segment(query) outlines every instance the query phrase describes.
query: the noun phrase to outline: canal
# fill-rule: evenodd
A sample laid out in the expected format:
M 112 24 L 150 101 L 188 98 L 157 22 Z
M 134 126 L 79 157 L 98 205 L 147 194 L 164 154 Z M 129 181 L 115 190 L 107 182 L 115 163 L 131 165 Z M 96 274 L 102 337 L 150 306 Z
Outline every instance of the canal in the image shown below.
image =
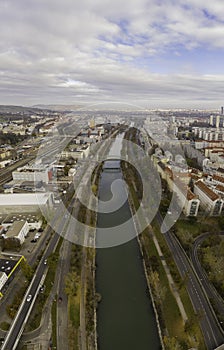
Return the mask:
M 98 345 L 98 350 L 159 350 L 161 348 L 155 316 L 147 286 L 141 255 L 137 239 L 135 238 L 123 243 L 122 237 L 128 237 L 128 233 L 122 231 L 122 223 L 130 219 L 131 215 L 130 209 L 127 201 L 124 202 L 125 189 L 123 184 L 116 193 L 113 200 L 118 203 L 122 203 L 121 207 L 112 212 L 98 213 L 96 242 L 98 247 L 103 246 L 100 241 L 102 238 L 104 230 L 107 231 L 108 227 L 114 227 L 115 235 L 120 235 L 122 244 L 118 245 L 113 244 L 113 237 L 107 237 L 109 243 L 111 238 L 111 248 L 108 243 L 108 248 L 98 248 L 96 255 L 96 291 L 100 294 L 102 298 L 97 310 L 97 323 Z M 120 161 L 111 160 L 105 162 L 100 181 L 99 196 L 100 201 L 99 206 L 99 211 L 102 212 L 104 208 L 104 203 L 110 202 L 112 197 L 111 186 L 114 181 L 123 179 L 121 169 L 119 169 Z M 120 152 L 122 145 L 122 136 L 116 138 L 109 155 L 116 157 Z M 131 220 L 128 227 L 128 231 L 132 232 L 130 238 L 135 230 L 134 225 Z M 114 203 L 110 206 L 114 208 Z

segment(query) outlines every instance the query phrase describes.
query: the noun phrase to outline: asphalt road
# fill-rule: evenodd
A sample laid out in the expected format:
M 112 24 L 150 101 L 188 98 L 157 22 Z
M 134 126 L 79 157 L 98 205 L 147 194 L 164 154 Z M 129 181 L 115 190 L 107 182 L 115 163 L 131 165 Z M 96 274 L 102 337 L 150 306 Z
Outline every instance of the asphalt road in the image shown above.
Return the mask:
M 10 338 L 7 333 L 6 338 L 0 350 L 12 350 L 15 343 L 21 335 L 21 331 L 23 327 L 26 316 L 31 306 L 32 298 L 28 303 L 27 299 L 19 311 L 19 314 L 13 328 L 10 333 Z M 60 237 L 56 232 L 54 234 L 47 248 L 44 253 L 35 273 L 35 277 L 32 282 L 30 288 L 29 294 L 31 294 L 33 298 L 39 288 L 42 277 L 48 266 L 44 264 L 44 260 L 48 258 L 50 254 L 54 251 Z M 63 215 L 61 215 L 63 212 L 59 206 L 55 215 L 54 220 L 55 221 L 61 218 L 60 222 L 58 224 L 58 232 L 62 232 L 66 224 L 67 218 Z
M 214 312 L 208 299 L 206 296 L 207 288 L 204 291 L 201 284 L 199 279 L 193 269 L 190 261 L 187 257 L 184 251 L 179 242 L 173 233 L 168 231 L 163 235 L 171 252 L 175 262 L 183 279 L 186 275 L 188 276 L 186 284 L 187 290 L 193 305 L 194 309 L 199 316 L 200 314 L 200 324 L 204 338 L 205 343 L 208 350 L 213 350 L 220 345 L 224 343 L 224 333 L 219 323 L 218 322 Z M 157 214 L 157 220 L 161 226 L 163 219 L 160 213 Z

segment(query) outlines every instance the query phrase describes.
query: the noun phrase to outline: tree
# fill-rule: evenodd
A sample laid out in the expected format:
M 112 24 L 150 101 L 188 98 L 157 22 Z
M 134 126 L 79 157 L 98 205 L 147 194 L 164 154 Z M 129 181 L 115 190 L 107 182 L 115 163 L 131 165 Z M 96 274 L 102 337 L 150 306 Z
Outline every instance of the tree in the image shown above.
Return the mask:
M 68 273 L 66 277 L 65 278 L 65 292 L 67 295 L 68 296 L 76 296 L 77 292 L 78 280 L 79 280 L 77 275 L 75 271 Z
M 150 274 L 150 282 L 151 282 L 154 293 L 154 296 L 156 300 L 160 305 L 162 307 L 163 302 L 165 298 L 166 292 L 166 288 L 162 286 L 161 285 L 159 278 L 159 275 L 157 271 L 151 271 Z
M 183 349 L 181 345 L 178 342 L 176 338 L 172 337 L 165 336 L 164 339 L 164 344 L 166 349 L 169 350 L 181 350 Z
M 26 260 L 22 260 L 21 263 L 21 269 L 24 275 L 27 279 L 29 282 L 32 279 L 34 271 L 33 271 L 32 267 L 28 264 Z
M 19 251 L 21 248 L 21 244 L 19 239 L 15 237 L 12 237 L 4 239 L 3 244 L 3 250 L 15 250 Z

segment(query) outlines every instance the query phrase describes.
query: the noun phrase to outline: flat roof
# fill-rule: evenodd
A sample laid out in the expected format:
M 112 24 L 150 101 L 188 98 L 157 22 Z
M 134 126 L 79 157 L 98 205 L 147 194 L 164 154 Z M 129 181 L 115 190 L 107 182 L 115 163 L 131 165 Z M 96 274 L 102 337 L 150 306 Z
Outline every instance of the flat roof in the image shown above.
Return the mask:
M 6 238 L 17 236 L 26 223 L 26 221 L 17 221 L 13 222 L 12 227 L 11 225 L 6 233 Z
M 11 273 L 12 269 L 14 268 L 18 261 L 16 260 L 10 259 L 10 255 L 8 259 L 0 259 L 0 270 L 1 272 L 5 272 L 7 276 Z
M 0 194 L 0 206 L 17 206 L 36 205 L 42 205 L 46 204 L 49 198 L 52 193 L 48 192 L 49 193 L 16 193 L 10 194 L 12 193 L 6 194 Z
M 25 213 L 5 214 L 1 214 L 0 217 L 0 225 L 3 224 L 11 223 L 17 220 L 26 221 L 29 223 L 31 223 L 39 221 L 41 219 L 41 215 L 39 215 L 35 212 L 31 213 Z

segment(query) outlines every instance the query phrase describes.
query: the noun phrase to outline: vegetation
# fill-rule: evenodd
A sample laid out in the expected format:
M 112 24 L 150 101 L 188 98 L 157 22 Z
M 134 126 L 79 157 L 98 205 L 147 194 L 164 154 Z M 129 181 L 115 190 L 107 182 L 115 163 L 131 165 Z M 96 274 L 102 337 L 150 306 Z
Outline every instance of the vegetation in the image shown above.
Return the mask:
M 19 252 L 21 248 L 21 244 L 19 239 L 14 237 L 9 237 L 11 238 L 3 239 L 2 246 L 3 251 L 6 250 L 13 250 Z
M 149 228 L 146 228 L 140 237 L 143 253 L 143 257 L 146 265 L 147 273 L 150 283 L 151 289 L 155 303 L 163 336 L 165 348 L 170 349 L 183 350 L 195 347 L 201 350 L 205 348 L 203 337 L 199 325 L 198 318 L 195 314 L 186 289 L 186 283 L 188 276 L 183 279 L 181 278 L 165 240 L 158 227 L 156 220 L 153 223 L 153 230 L 158 241 L 164 257 L 169 267 L 170 271 L 179 291 L 180 296 L 188 315 L 189 322 L 185 325 L 184 324 L 174 296 L 170 288 L 166 273 L 162 264 L 161 259 L 158 255 L 156 248 L 152 240 Z M 136 191 L 136 188 L 139 188 L 138 179 L 132 170 L 131 172 L 129 165 L 123 165 L 123 175 L 129 187 L 129 191 L 134 211 L 139 205 L 139 195 Z M 171 199 L 171 195 L 167 187 L 166 182 L 162 181 L 163 193 L 163 198 L 160 207 L 161 213 L 166 213 Z
M 20 142 L 26 139 L 28 137 L 25 135 L 20 135 L 12 133 L 10 133 L 4 134 L 1 130 L 0 133 L 0 144 L 6 144 L 15 145 Z
M 20 305 L 21 304 L 26 291 L 27 285 L 28 284 L 26 284 L 17 291 L 13 299 L 13 301 L 12 303 L 7 305 L 6 308 L 6 309 L 8 316 L 12 319 L 14 318 Z
M 83 248 L 79 245 L 73 244 L 71 250 L 70 269 L 69 273 L 65 277 L 65 292 L 68 298 L 68 313 L 69 323 L 68 327 L 69 341 L 69 348 L 75 350 L 78 345 L 78 337 L 80 322 L 80 292 L 81 272 L 82 250 Z
M 57 295 L 52 304 L 51 312 L 52 328 L 52 343 L 53 347 L 55 347 L 56 349 L 57 343 Z
M 32 280 L 34 272 L 33 268 L 28 264 L 26 260 L 23 259 L 20 264 L 22 272 L 23 272 L 23 274 L 29 282 Z
M 59 258 L 59 253 L 61 245 L 64 239 L 60 238 L 56 249 L 54 253 L 51 254 L 48 258 L 48 271 L 44 284 L 45 287 L 43 292 L 38 294 L 34 307 L 32 311 L 29 319 L 29 323 L 26 326 L 26 332 L 31 331 L 38 328 L 40 325 L 42 314 L 43 309 L 46 302 L 53 286 L 55 278 L 56 270 Z
M 182 217 L 178 219 L 173 228 L 173 231 L 176 235 L 180 241 L 187 254 L 189 254 L 190 251 L 193 243 L 196 237 L 197 237 L 201 234 L 207 232 L 214 233 L 214 234 L 223 230 L 223 225 L 221 217 L 220 219 L 219 219 L 215 217 L 211 217 L 207 216 L 209 217 Z
M 7 322 L 1 322 L 0 325 L 0 329 L 5 330 L 3 331 L 8 331 L 10 327 L 10 324 Z
M 213 284 L 223 299 L 224 297 L 224 282 L 223 278 L 224 274 L 224 240 L 219 236 L 215 234 L 209 237 L 204 241 L 200 250 L 200 254 L 199 254 L 201 262 L 206 271 L 208 276 L 210 280 Z

